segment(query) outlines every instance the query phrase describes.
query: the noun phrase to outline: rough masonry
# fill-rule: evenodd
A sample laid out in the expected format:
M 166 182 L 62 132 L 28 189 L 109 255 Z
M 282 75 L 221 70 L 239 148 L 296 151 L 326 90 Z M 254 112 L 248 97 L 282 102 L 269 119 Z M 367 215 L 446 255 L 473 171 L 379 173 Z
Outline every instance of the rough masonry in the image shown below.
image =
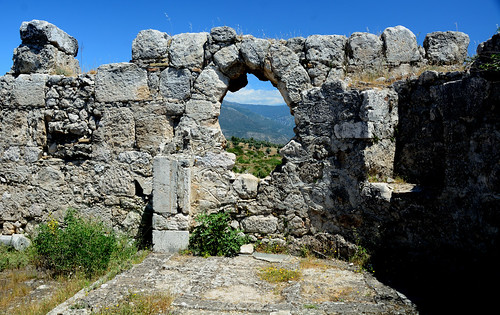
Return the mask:
M 201 212 L 229 211 L 233 226 L 240 228 L 254 240 L 288 243 L 296 248 L 308 246 L 322 252 L 340 251 L 347 256 L 353 248 L 344 238 L 351 242 L 360 239 L 371 248 L 447 243 L 451 246 L 464 246 L 473 231 L 485 250 L 498 245 L 498 139 L 498 81 L 493 72 L 476 67 L 467 72 L 420 72 L 427 68 L 445 65 L 450 69 L 460 69 L 467 55 L 468 35 L 458 32 L 436 32 L 427 35 L 423 47 L 418 46 L 415 35 L 403 26 L 389 27 L 379 36 L 367 33 L 353 33 L 349 38 L 338 35 L 315 35 L 284 40 L 269 40 L 238 34 L 230 27 L 215 27 L 208 33 L 185 33 L 172 36 L 156 30 L 142 30 L 132 42 L 132 61 L 100 66 L 95 73 L 81 74 L 76 59 L 77 41 L 50 23 L 35 20 L 21 25 L 22 44 L 15 50 L 13 71 L 0 78 L 0 220 L 3 234 L 32 232 L 35 225 L 52 217 L 60 218 L 69 206 L 134 235 L 152 232 L 154 248 L 162 252 L 185 246 L 196 215 Z M 284 162 L 267 178 L 260 180 L 250 175 L 232 173 L 235 156 L 224 151 L 226 142 L 218 122 L 222 99 L 228 91 L 236 91 L 246 85 L 248 72 L 270 82 L 279 90 L 295 119 L 295 137 L 280 151 Z M 486 56 L 499 47 L 497 34 L 482 46 L 481 56 Z M 357 88 L 355 82 L 370 78 L 376 82 L 372 87 Z M 408 183 L 394 183 L 396 174 L 406 178 Z

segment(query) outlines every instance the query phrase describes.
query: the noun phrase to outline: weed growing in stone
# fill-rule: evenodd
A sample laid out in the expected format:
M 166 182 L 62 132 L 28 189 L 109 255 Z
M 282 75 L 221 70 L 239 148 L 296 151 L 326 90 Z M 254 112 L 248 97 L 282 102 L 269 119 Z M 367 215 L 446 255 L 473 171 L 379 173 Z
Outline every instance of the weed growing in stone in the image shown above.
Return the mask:
M 361 245 L 361 241 L 356 229 L 354 229 L 354 234 L 356 242 L 356 250 L 354 254 L 350 257 L 349 258 L 349 262 L 350 262 L 360 267 L 359 271 L 365 270 L 369 270 L 373 271 L 372 266 L 371 268 L 370 261 L 371 257 L 369 253 L 368 254 L 368 250 Z
M 278 268 L 274 266 L 269 267 L 260 269 L 258 276 L 263 280 L 273 283 L 286 282 L 294 280 L 299 280 L 303 274 L 298 270 L 291 270 L 284 268 Z
M 315 304 L 305 304 L 302 306 L 306 309 L 318 309 L 318 306 Z
M 287 244 L 282 244 L 274 242 L 267 242 L 265 243 L 260 241 L 255 244 L 255 250 L 259 252 L 262 252 L 272 254 L 288 254 L 289 250 L 289 248 L 285 245 Z
M 239 230 L 235 229 L 229 225 L 230 218 L 228 213 L 223 212 L 208 214 L 205 213 L 198 215 L 195 219 L 199 224 L 193 231 L 190 236 L 188 249 L 192 251 L 192 254 L 204 256 L 235 256 L 239 251 L 240 247 L 248 242 L 246 237 Z

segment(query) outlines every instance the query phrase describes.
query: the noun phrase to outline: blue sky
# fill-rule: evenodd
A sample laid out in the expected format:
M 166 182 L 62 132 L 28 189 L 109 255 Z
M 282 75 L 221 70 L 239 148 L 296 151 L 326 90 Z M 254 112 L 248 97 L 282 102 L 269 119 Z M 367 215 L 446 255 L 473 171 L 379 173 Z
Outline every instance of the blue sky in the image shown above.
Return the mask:
M 146 1 L 89 1 L 64 1 L 0 0 L 0 28 L 2 32 L 0 48 L 0 74 L 7 72 L 12 65 L 12 55 L 14 48 L 20 44 L 19 29 L 22 22 L 37 19 L 49 21 L 76 38 L 83 49 L 78 57 L 85 72 L 106 63 L 129 61 L 131 57 L 131 44 L 138 32 L 144 29 L 156 29 L 173 35 L 179 33 L 209 31 L 213 26 L 229 25 L 239 33 L 266 38 L 286 38 L 316 34 L 339 34 L 348 36 L 354 32 L 370 32 L 379 35 L 386 27 L 404 25 L 415 33 L 421 45 L 427 33 L 435 31 L 459 30 L 470 35 L 469 54 L 474 54 L 477 45 L 492 36 L 500 22 L 500 0 L 453 1 L 449 0 L 391 1 L 339 1 L 335 0 L 323 1 L 188 1 L 184 0 Z M 273 90 L 269 82 L 261 82 L 255 79 L 250 81 L 246 88 L 262 95 L 269 97 L 263 90 Z

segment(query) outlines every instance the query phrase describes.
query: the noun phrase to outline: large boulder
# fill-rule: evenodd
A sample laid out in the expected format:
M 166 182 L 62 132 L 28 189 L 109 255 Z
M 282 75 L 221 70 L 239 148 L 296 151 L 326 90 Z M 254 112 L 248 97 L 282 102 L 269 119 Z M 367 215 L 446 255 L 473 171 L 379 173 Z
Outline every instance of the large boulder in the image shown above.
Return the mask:
M 226 26 L 222 26 L 220 27 L 215 27 L 211 29 L 210 34 L 210 35 L 215 42 L 224 42 L 222 43 L 234 42 L 236 38 L 236 32 L 233 28 Z
M 341 35 L 311 35 L 305 40 L 305 45 L 308 73 L 314 86 L 319 86 L 324 83 L 330 72 L 339 78 L 343 77 L 343 69 L 345 61 L 345 55 L 346 37 Z
M 150 29 L 139 32 L 137 36 L 134 40 L 132 46 L 132 60 L 145 59 L 157 59 L 166 58 L 168 55 L 168 45 L 169 37 L 167 33 L 164 33 L 157 30 Z
M 382 58 L 383 56 L 383 43 L 379 36 L 369 33 L 354 32 L 349 38 L 347 44 L 348 63 L 350 67 L 361 70 L 366 67 L 373 69 L 381 66 L 383 62 Z
M 100 66 L 97 70 L 95 92 L 97 101 L 102 102 L 132 101 L 148 99 L 150 96 L 147 79 L 147 75 L 146 70 L 140 68 L 136 65 L 132 63 L 117 63 Z
M 14 64 L 12 70 L 17 74 L 43 73 L 48 74 L 61 74 L 66 76 L 80 74 L 80 69 L 78 60 L 74 58 L 78 52 L 78 44 L 75 38 L 72 37 L 54 25 L 45 21 L 35 20 L 28 22 L 23 22 L 20 29 L 22 44 L 14 50 L 14 54 L 13 58 Z
M 43 46 L 47 44 L 50 44 L 69 55 L 76 56 L 78 52 L 78 43 L 76 39 L 49 22 L 38 20 L 33 20 L 29 22 L 23 22 L 20 29 L 20 33 L 23 44 L 30 45 L 38 45 Z
M 435 32 L 427 34 L 423 44 L 426 52 L 426 57 L 429 61 L 430 64 L 445 65 L 460 64 L 464 62 L 467 55 L 467 49 L 470 41 L 468 35 L 462 32 L 449 31 L 445 32 Z
M 203 67 L 204 59 L 204 46 L 208 39 L 208 33 L 181 33 L 183 34 L 174 35 L 169 49 L 171 65 L 177 68 L 200 69 Z
M 381 37 L 384 43 L 385 55 L 387 63 L 391 65 L 398 65 L 403 63 L 407 64 L 420 61 L 422 57 L 418 48 L 416 37 L 410 30 L 402 26 L 388 27 L 382 33 Z
M 160 91 L 164 98 L 169 99 L 179 100 L 183 100 L 187 99 L 190 95 L 191 87 L 191 73 L 189 70 L 185 69 L 167 68 L 161 72 L 160 77 Z

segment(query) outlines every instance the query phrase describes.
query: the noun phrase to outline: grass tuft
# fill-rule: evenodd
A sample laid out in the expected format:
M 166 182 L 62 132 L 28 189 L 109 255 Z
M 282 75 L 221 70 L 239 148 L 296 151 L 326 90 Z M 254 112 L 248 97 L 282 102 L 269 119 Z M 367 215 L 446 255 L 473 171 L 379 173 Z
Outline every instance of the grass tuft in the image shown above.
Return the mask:
M 298 270 L 291 270 L 284 268 L 277 268 L 274 266 L 270 266 L 272 267 L 263 268 L 259 270 L 258 276 L 263 280 L 273 283 L 286 282 L 294 280 L 299 280 L 303 274 Z

